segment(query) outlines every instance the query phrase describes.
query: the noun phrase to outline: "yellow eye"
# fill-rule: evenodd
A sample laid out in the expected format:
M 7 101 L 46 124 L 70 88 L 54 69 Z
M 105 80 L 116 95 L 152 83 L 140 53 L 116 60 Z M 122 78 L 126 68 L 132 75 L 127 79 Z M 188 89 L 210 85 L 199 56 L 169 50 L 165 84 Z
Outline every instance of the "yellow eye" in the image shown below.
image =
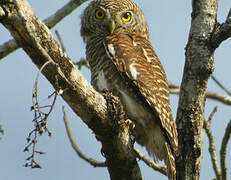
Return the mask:
M 103 19 L 105 15 L 104 11 L 100 9 L 99 9 L 95 11 L 95 17 L 98 19 Z
M 131 13 L 130 12 L 126 12 L 122 17 L 122 20 L 125 22 L 129 22 L 131 19 Z

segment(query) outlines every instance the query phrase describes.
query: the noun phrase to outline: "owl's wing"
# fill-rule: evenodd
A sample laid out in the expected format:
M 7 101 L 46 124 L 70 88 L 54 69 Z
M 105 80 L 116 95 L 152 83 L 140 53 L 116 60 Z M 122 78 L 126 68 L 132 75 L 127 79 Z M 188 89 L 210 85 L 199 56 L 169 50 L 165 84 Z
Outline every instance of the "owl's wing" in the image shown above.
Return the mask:
M 175 125 L 169 103 L 169 90 L 167 81 L 165 73 L 162 66 L 151 45 L 149 41 L 143 37 L 131 36 L 120 34 L 122 35 L 111 36 L 107 37 L 107 42 L 104 44 L 108 54 L 117 68 L 122 74 L 122 75 L 127 76 L 138 89 L 149 105 L 160 120 L 161 125 L 165 130 L 175 154 L 178 154 L 178 144 L 177 133 Z

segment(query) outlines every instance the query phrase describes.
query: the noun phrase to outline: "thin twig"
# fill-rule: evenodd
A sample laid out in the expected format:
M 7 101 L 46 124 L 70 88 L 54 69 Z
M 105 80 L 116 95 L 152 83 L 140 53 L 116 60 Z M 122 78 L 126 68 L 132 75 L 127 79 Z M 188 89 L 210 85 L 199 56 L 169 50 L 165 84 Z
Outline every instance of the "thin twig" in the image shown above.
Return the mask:
M 70 130 L 66 114 L 65 107 L 63 106 L 62 108 L 64 117 L 63 117 L 66 129 L 67 134 L 71 144 L 73 148 L 79 157 L 86 161 L 90 164 L 95 167 L 105 167 L 107 166 L 105 162 L 100 162 L 95 160 L 91 158 L 86 157 L 80 150 L 74 140 L 72 136 L 72 134 Z
M 227 150 L 227 145 L 231 135 L 231 120 L 230 120 L 226 128 L 224 136 L 222 140 L 222 142 L 220 152 L 221 164 L 222 180 L 227 180 L 227 168 L 226 164 Z
M 88 0 L 72 0 L 70 1 L 60 9 L 55 12 L 55 13 L 51 15 L 47 18 L 44 21 L 44 22 L 49 29 L 53 28 L 56 24 L 58 24 L 61 20 L 72 12 L 82 4 Z M 13 52 L 14 51 L 19 48 L 19 47 L 14 39 L 13 39 L 6 42 L 1 45 L 0 46 L 0 59 L 4 58 L 5 57 L 9 54 Z
M 136 153 L 138 158 L 143 161 L 146 165 L 150 167 L 156 171 L 160 172 L 162 174 L 167 176 L 167 171 L 166 167 L 163 167 L 158 165 L 152 161 L 144 155 L 138 150 L 134 148 L 134 150 Z
M 219 94 L 215 92 L 207 91 L 206 94 L 206 98 L 213 100 L 219 101 L 219 102 L 227 105 L 231 105 L 231 97 L 230 96 L 226 96 Z
M 76 62 L 73 63 L 78 66 L 78 69 L 81 70 L 83 66 L 84 66 L 89 69 L 90 67 L 89 63 L 88 62 L 85 58 L 81 58 L 80 61 Z
M 38 93 L 38 82 L 40 75 L 42 71 L 50 62 L 51 61 L 47 61 L 40 69 L 36 77 L 36 79 L 33 90 L 33 99 L 32 97 L 33 101 L 33 105 L 34 109 L 38 109 L 38 112 L 41 113 L 40 106 L 38 100 L 37 91 Z M 41 114 L 40 115 L 41 117 Z
M 32 111 L 34 111 L 34 118 L 32 122 L 34 122 L 34 128 L 29 134 L 27 138 L 27 145 L 24 149 L 24 152 L 28 152 L 32 145 L 32 150 L 31 154 L 26 160 L 30 162 L 28 163 L 27 164 L 26 162 L 25 167 L 37 168 L 41 168 L 40 164 L 37 163 L 35 159 L 35 154 L 44 154 L 44 152 L 39 151 L 38 152 L 36 148 L 37 142 L 38 133 L 40 135 L 42 135 L 44 131 L 48 133 L 48 136 L 51 136 L 51 132 L 48 130 L 47 125 L 47 120 L 55 105 L 56 100 L 57 96 L 57 93 L 52 93 L 53 96 L 54 94 L 54 98 L 51 105 L 47 105 L 41 106 L 40 105 L 38 98 L 38 84 L 40 75 L 43 70 L 51 61 L 47 61 L 47 62 L 43 64 L 43 65 L 40 69 L 36 77 L 35 84 L 34 84 L 32 100 L 33 101 L 33 105 L 31 108 Z M 45 108 L 45 109 L 49 108 L 48 112 L 44 112 L 41 110 Z M 51 96 L 47 97 L 50 98 Z
M 207 91 L 206 94 L 206 98 L 213 100 L 219 101 L 219 102 L 227 105 L 231 105 L 231 98 L 230 96 L 226 96 L 219 94 L 215 92 L 209 91 Z M 180 90 L 179 86 L 176 85 L 172 83 L 169 83 L 169 89 L 171 94 L 174 94 L 179 95 Z
M 215 142 L 215 138 L 211 130 L 211 122 L 214 116 L 217 111 L 217 106 L 216 106 L 211 113 L 207 121 L 205 118 L 204 122 L 204 126 L 203 126 L 208 137 L 209 143 L 209 150 L 212 163 L 214 171 L 215 171 L 216 177 L 217 180 L 222 180 L 221 177 L 221 171 L 218 165 L 217 154 L 217 152 Z
M 104 162 L 99 162 L 91 158 L 86 157 L 80 150 L 76 144 L 72 136 L 72 134 L 69 127 L 68 123 L 64 106 L 63 107 L 64 121 L 66 129 L 68 136 L 69 139 L 73 148 L 79 157 L 83 159 L 95 167 L 106 167 L 106 163 Z M 167 172 L 166 167 L 159 166 L 152 161 L 141 153 L 139 150 L 135 149 L 134 150 L 136 153 L 138 158 L 144 162 L 147 165 L 153 169 L 163 174 L 163 175 L 167 175 Z
M 71 13 L 82 4 L 87 1 L 89 0 L 72 0 L 68 2 L 68 3 L 58 10 L 52 15 L 45 19 L 44 22 L 48 28 L 52 28 L 53 27 L 58 23 L 65 17 Z
M 72 62 L 76 65 L 77 65 L 78 69 L 80 70 L 83 69 L 81 68 L 85 66 L 85 68 L 86 66 L 89 70 L 90 66 L 88 62 L 85 58 L 81 58 L 80 61 L 76 62 Z M 66 53 L 66 49 L 61 36 L 58 31 L 59 30 L 55 30 L 55 32 L 60 43 L 60 45 L 64 53 Z
M 180 88 L 179 85 L 177 85 L 171 82 L 168 82 L 168 85 L 170 89 L 179 89 Z
M 216 105 L 213 110 L 210 114 L 208 120 L 211 124 L 211 122 L 214 116 L 217 111 L 218 107 Z
M 55 30 L 55 32 L 60 43 L 60 45 L 62 49 L 63 52 L 66 53 L 66 49 L 61 36 L 58 31 L 59 30 Z
M 213 74 L 211 77 L 214 82 L 224 91 L 230 96 L 231 96 L 231 93 L 228 89 L 224 87 L 225 86 L 221 84 Z

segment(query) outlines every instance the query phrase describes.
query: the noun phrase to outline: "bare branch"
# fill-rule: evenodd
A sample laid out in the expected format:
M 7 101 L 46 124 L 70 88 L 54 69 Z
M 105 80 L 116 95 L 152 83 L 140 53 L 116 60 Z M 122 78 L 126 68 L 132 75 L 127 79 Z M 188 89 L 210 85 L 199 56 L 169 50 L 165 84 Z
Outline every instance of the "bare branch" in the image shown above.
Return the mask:
M 215 140 L 214 136 L 211 130 L 211 120 L 212 120 L 214 116 L 217 111 L 217 106 L 216 106 L 211 113 L 207 121 L 205 118 L 204 122 L 204 126 L 203 126 L 208 137 L 209 143 L 209 150 L 212 163 L 214 171 L 215 171 L 216 177 L 217 180 L 222 180 L 221 176 L 221 172 L 219 166 L 218 167 L 217 153 L 216 149 Z
M 78 69 L 81 70 L 83 66 L 87 67 L 89 70 L 90 66 L 88 62 L 85 58 L 81 58 L 80 60 L 76 62 L 74 61 L 73 63 L 78 66 Z M 55 30 L 55 32 L 60 43 L 60 45 L 64 53 L 66 53 L 66 49 L 64 44 L 62 38 L 59 33 L 58 30 Z
M 40 114 L 37 116 L 42 117 L 42 113 L 43 114 L 41 110 L 40 105 L 38 98 L 38 85 L 39 79 L 41 72 L 51 61 L 46 61 L 48 62 L 44 63 L 40 69 L 36 77 L 35 83 L 34 85 L 32 98 L 33 102 L 33 110 L 38 110 L 36 111 Z M 34 118 L 34 119 L 38 119 L 36 118 L 38 117 Z
M 49 29 L 52 28 L 58 23 L 65 17 L 70 14 L 77 8 L 85 2 L 89 0 L 72 0 L 70 1 L 60 9 L 55 12 L 55 13 L 44 20 L 44 22 Z
M 66 49 L 61 36 L 58 31 L 59 30 L 55 30 L 56 35 L 60 43 L 60 45 L 62 49 L 63 52 L 66 53 Z
M 211 77 L 216 84 L 224 91 L 230 96 L 231 96 L 231 93 L 228 89 L 224 87 L 225 86 L 221 84 L 213 74 Z
M 34 124 L 34 128 L 29 134 L 27 137 L 27 144 L 25 148 L 24 147 L 24 152 L 26 152 L 30 151 L 32 145 L 32 150 L 30 156 L 26 158 L 27 163 L 26 161 L 25 167 L 37 168 L 41 168 L 41 165 L 35 160 L 36 154 L 44 154 L 44 152 L 40 151 L 37 150 L 38 136 L 38 135 L 42 135 L 45 132 L 47 132 L 49 137 L 50 135 L 51 137 L 51 133 L 47 127 L 48 118 L 53 110 L 57 97 L 57 92 L 51 94 L 48 98 L 54 97 L 51 105 L 40 106 L 40 104 L 38 98 L 38 84 L 40 75 L 42 71 L 51 61 L 47 61 L 40 69 L 37 75 L 33 90 L 32 101 L 33 99 L 33 105 L 31 109 L 34 113 L 34 117 L 32 121 Z M 46 112 L 43 112 L 42 109 L 46 109 Z
M 163 167 L 158 165 L 152 161 L 144 155 L 137 149 L 134 149 L 136 153 L 138 158 L 143 161 L 146 165 L 150 167 L 154 170 L 159 172 L 164 175 L 167 176 L 167 171 L 166 167 Z
M 231 37 L 231 9 L 230 9 L 227 17 L 225 23 L 221 24 L 222 25 L 218 24 L 214 33 L 211 40 L 212 46 L 216 48 L 225 40 Z
M 45 19 L 44 22 L 49 29 L 53 28 L 56 24 L 58 24 L 63 18 L 67 16 L 71 13 L 82 4 L 88 0 L 72 0 L 70 1 L 60 9 L 52 15 Z M 19 46 L 14 39 L 6 42 L 1 45 L 0 46 L 0 59 L 4 58 L 5 57 L 9 54 L 13 52 L 19 48 Z M 2 11 L 0 7 L 0 19 L 5 15 L 3 9 Z
M 76 65 L 77 65 L 79 70 L 81 70 L 83 66 L 88 67 L 86 68 L 90 68 L 90 66 L 88 62 L 85 58 L 81 58 L 80 61 L 76 62 L 72 62 Z
M 226 128 L 224 136 L 222 140 L 222 142 L 220 152 L 221 164 L 222 180 L 227 180 L 227 168 L 226 164 L 227 150 L 228 141 L 230 140 L 231 132 L 231 120 L 230 120 Z
M 217 93 L 209 91 L 207 91 L 206 94 L 206 98 L 207 98 L 218 101 L 227 105 L 231 105 L 231 97 L 227 96 L 221 95 Z
M 74 140 L 71 132 L 69 126 L 66 114 L 65 107 L 63 106 L 62 108 L 64 117 L 63 118 L 65 125 L 66 131 L 69 139 L 72 146 L 72 147 L 80 158 L 86 161 L 90 164 L 95 167 L 106 167 L 106 163 L 104 162 L 100 162 L 95 160 L 91 158 L 86 157 L 80 150 Z
M 219 102 L 227 105 L 231 105 L 231 97 L 222 95 L 215 92 L 207 91 L 206 92 L 206 98 L 213 100 L 219 101 Z M 175 94 L 179 95 L 180 91 L 179 86 L 176 85 L 172 83 L 169 84 L 170 92 L 171 94 Z
M 15 51 L 18 47 L 18 46 L 15 40 L 13 39 L 11 40 L 10 40 L 6 42 L 1 45 L 0 46 L 0 59 L 2 59 L 11 53 Z
M 214 116 L 217 111 L 218 107 L 216 105 L 213 110 L 210 114 L 208 120 L 208 122 L 212 123 L 211 122 Z M 211 124 L 210 123 L 210 125 L 211 125 Z

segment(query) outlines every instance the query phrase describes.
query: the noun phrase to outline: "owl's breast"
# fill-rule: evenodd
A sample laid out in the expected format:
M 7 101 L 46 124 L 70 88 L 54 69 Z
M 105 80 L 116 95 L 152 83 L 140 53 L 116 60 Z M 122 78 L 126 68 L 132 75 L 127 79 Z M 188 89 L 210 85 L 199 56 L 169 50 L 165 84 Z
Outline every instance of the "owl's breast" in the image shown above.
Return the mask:
M 93 68 L 92 71 L 91 78 L 91 82 L 93 86 L 97 91 L 102 92 L 106 90 L 113 92 L 114 94 L 118 96 L 118 89 L 117 89 L 119 84 L 122 80 L 120 75 L 118 71 L 113 67 L 113 64 L 109 65 L 111 63 L 102 63 L 105 65 L 99 65 L 99 67 L 94 70 Z

